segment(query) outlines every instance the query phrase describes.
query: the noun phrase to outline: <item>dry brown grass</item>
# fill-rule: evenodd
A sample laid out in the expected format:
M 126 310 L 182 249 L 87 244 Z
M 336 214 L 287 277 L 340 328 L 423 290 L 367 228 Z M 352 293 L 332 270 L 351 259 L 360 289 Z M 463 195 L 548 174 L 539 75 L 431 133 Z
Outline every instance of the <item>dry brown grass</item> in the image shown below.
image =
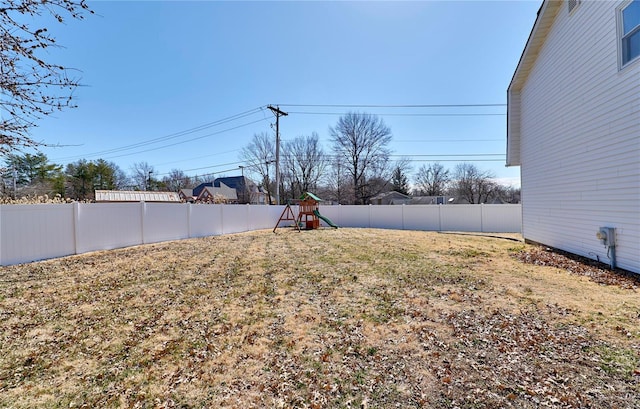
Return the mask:
M 479 408 L 508 407 L 640 407 L 640 299 L 636 290 L 598 284 L 556 268 L 521 263 L 512 254 L 529 248 L 521 243 L 494 238 L 421 232 L 349 229 L 296 232 L 281 228 L 276 235 L 265 231 L 144 246 L 16 266 L 0 268 L 0 406 L 20 408 L 81 407 L 179 407 L 388 408 L 392 407 Z

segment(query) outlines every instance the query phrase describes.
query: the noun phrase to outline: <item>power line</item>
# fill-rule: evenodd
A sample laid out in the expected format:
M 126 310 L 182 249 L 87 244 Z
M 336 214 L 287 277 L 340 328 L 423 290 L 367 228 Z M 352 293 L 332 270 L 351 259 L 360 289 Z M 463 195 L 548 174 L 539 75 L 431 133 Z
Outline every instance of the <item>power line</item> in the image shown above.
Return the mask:
M 385 116 L 413 117 L 463 117 L 486 116 L 506 116 L 506 113 L 441 113 L 437 114 L 429 113 L 376 113 L 376 115 Z M 344 112 L 311 112 L 293 111 L 289 111 L 290 114 L 307 115 L 344 115 Z
M 269 118 L 262 118 L 257 120 L 247 123 L 215 132 L 203 135 L 193 138 L 157 147 L 134 152 L 119 155 L 111 156 L 105 156 L 104 159 L 109 159 L 122 157 L 135 155 L 139 154 L 158 150 L 190 142 L 212 136 L 220 134 L 254 124 L 260 122 L 267 120 Z
M 501 142 L 505 141 L 504 137 L 499 139 L 393 139 L 393 143 L 439 143 L 448 142 L 452 143 L 467 142 Z M 291 142 L 295 139 L 285 139 L 280 140 L 286 142 Z
M 503 153 L 480 153 L 478 154 L 412 154 L 406 155 L 394 154 L 388 155 L 391 157 L 465 157 L 488 156 L 507 156 Z
M 442 158 L 434 159 L 408 159 L 409 162 L 504 162 L 506 158 L 483 158 L 459 159 L 440 159 Z M 456 155 L 451 155 L 454 156 Z
M 238 162 L 233 162 L 215 165 L 201 167 L 183 170 L 180 171 L 184 172 L 188 172 L 201 170 L 206 169 L 217 168 L 215 167 L 229 166 L 244 163 L 241 161 L 236 161 Z M 157 176 L 167 175 L 171 174 L 171 170 L 170 172 L 158 173 Z M 211 172 L 214 173 L 220 173 L 224 171 L 217 171 L 215 172 Z M 234 170 L 238 168 L 233 168 L 229 170 Z
M 56 160 L 61 161 L 80 158 L 92 157 L 109 154 L 137 148 L 184 136 L 198 132 L 212 127 L 217 126 L 253 115 L 262 111 L 264 107 L 257 107 L 252 109 L 214 121 L 181 131 L 139 142 L 132 144 L 87 154 L 60 158 Z
M 310 104 L 276 104 L 280 106 L 293 107 L 326 107 L 349 108 L 456 108 L 479 107 L 504 107 L 508 104 L 400 104 L 398 105 L 384 104 Z
M 478 159 L 478 161 L 503 161 L 505 154 L 503 153 L 482 153 L 478 154 L 439 154 L 423 155 L 419 154 L 411 155 L 404 155 L 398 154 L 388 155 L 391 157 L 397 157 L 404 158 L 410 161 L 426 161 L 412 158 L 467 158 L 501 156 L 503 159 Z M 193 171 L 218 167 L 242 164 L 247 168 L 252 168 L 264 163 L 261 161 L 236 161 L 238 162 L 233 162 L 196 168 L 184 170 L 187 171 Z M 320 159 L 329 160 L 340 158 L 340 155 L 334 154 L 323 154 Z M 266 161 L 270 163 L 275 163 L 273 158 L 265 158 Z M 294 156 L 285 154 L 281 156 L 285 158 L 294 158 Z M 460 159 L 451 159 L 448 161 L 463 161 Z M 158 175 L 165 175 L 172 172 L 165 172 Z M 434 160 L 425 160 L 429 162 Z M 221 172 L 213 172 L 217 174 Z M 238 170 L 234 168 L 233 170 Z
M 169 162 L 157 163 L 156 162 L 155 166 L 163 166 L 182 162 L 189 161 L 191 162 L 198 159 L 208 158 L 210 157 L 223 155 L 227 154 L 241 151 L 241 149 L 236 149 L 222 152 L 218 152 L 214 154 L 210 154 L 201 156 L 191 157 L 191 156 L 186 159 L 183 159 Z
M 187 178 L 192 179 L 205 177 L 209 176 L 213 176 L 217 174 L 221 174 L 239 169 L 237 167 L 233 167 L 235 168 L 226 169 L 218 171 L 201 174 L 200 175 L 196 174 L 191 176 L 189 175 L 183 175 Z M 160 181 L 178 181 L 182 179 L 183 178 L 179 178 L 165 179 L 164 178 Z
M 418 140 L 414 139 L 410 140 L 398 140 L 394 139 L 393 142 L 396 143 L 400 142 L 401 143 L 415 143 L 432 142 L 436 143 L 447 142 L 457 143 L 462 142 L 495 142 L 504 141 L 504 139 L 430 139 Z
M 504 162 L 504 156 L 504 154 L 465 154 L 455 155 L 457 154 L 447 155 L 412 155 L 408 157 L 401 155 L 392 155 L 406 158 L 410 162 L 424 163 L 435 162 Z M 244 164 L 245 169 L 251 169 L 256 167 L 261 163 L 252 163 L 240 161 L 197 168 L 189 169 L 182 171 L 194 171 L 219 167 Z M 213 172 L 203 173 L 205 174 L 184 175 L 188 178 L 204 177 L 239 170 L 240 166 L 231 168 L 225 169 Z M 481 158 L 475 158 L 482 156 L 499 156 L 502 155 L 503 157 L 499 159 Z M 474 159 L 441 159 L 447 157 L 465 157 L 469 158 L 471 157 Z M 336 158 L 336 155 L 324 155 L 327 160 Z M 426 157 L 436 158 L 438 159 L 414 159 L 413 157 L 428 158 Z M 158 176 L 165 175 L 169 175 L 171 172 L 157 174 Z M 269 163 L 276 163 L 272 160 L 268 160 Z M 179 179 L 168 179 L 176 182 Z
M 212 127 L 217 126 L 253 115 L 260 112 L 264 112 L 265 106 L 260 106 L 255 108 L 217 120 L 180 131 L 159 137 L 146 140 L 136 143 L 80 155 L 57 158 L 56 161 L 63 161 L 82 158 L 101 156 L 134 149 L 162 142 L 195 133 Z M 353 108 L 455 108 L 488 107 L 503 107 L 507 104 L 360 104 L 278 104 L 283 106 L 300 107 Z M 502 116 L 507 115 L 504 113 L 386 113 L 378 115 L 399 116 L 490 116 Z M 290 113 L 302 115 L 341 115 L 345 113 L 333 112 L 321 112 L 295 111 Z M 169 147 L 175 145 L 166 145 L 163 147 Z M 120 157 L 124 155 L 110 157 Z

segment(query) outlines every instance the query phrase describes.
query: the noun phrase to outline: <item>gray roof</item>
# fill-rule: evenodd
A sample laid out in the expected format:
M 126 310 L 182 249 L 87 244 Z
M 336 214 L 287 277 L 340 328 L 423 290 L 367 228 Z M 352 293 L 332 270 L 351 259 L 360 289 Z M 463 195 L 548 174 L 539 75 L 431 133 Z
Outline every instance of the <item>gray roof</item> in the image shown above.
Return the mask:
M 219 196 L 223 197 L 226 200 L 237 200 L 238 198 L 236 189 L 231 188 L 224 184 L 225 183 L 220 183 L 220 187 L 210 186 L 205 186 L 201 191 L 197 199 L 202 199 L 206 195 L 212 198 Z
M 410 204 L 414 205 L 421 204 L 447 204 L 457 202 L 455 198 L 451 196 L 443 195 L 438 196 L 415 196 L 411 198 Z
M 185 188 L 181 189 L 180 190 L 178 193 L 183 195 L 183 196 L 188 198 L 193 196 L 193 189 Z
M 396 191 L 387 191 L 389 192 L 384 192 L 377 195 L 371 198 L 370 200 L 374 200 L 388 198 L 397 198 L 408 199 L 411 197 L 409 196 Z

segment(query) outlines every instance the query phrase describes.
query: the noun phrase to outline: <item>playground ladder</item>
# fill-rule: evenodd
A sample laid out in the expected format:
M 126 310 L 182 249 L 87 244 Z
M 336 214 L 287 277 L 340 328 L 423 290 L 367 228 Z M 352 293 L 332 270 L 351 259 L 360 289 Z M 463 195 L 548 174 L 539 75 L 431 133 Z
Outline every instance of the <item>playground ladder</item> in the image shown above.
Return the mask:
M 298 221 L 295 216 L 290 206 L 290 204 L 287 204 L 280 217 L 273 230 L 274 234 L 281 221 L 293 221 L 296 229 L 300 232 L 300 227 Z

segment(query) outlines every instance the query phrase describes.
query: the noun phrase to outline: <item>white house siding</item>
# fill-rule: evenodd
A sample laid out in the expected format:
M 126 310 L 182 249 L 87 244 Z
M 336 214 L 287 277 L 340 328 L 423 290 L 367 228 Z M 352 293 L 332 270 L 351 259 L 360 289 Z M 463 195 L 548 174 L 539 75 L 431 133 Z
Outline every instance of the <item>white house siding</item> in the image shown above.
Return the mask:
M 523 219 L 523 235 L 527 239 L 609 263 L 605 247 L 595 238 L 599 226 L 616 227 L 617 263 L 619 267 L 640 273 L 640 61 L 636 61 L 622 70 L 618 66 L 618 40 L 616 32 L 616 8 L 622 3 L 617 1 L 582 1 L 570 15 L 565 4 L 561 8 L 521 91 L 520 134 Z
M 520 114 L 521 106 L 521 94 L 519 92 L 509 95 L 509 101 L 508 130 L 509 137 L 507 143 L 507 166 L 516 166 L 521 165 L 520 159 L 521 149 L 520 140 L 521 138 L 519 125 L 521 120 Z

